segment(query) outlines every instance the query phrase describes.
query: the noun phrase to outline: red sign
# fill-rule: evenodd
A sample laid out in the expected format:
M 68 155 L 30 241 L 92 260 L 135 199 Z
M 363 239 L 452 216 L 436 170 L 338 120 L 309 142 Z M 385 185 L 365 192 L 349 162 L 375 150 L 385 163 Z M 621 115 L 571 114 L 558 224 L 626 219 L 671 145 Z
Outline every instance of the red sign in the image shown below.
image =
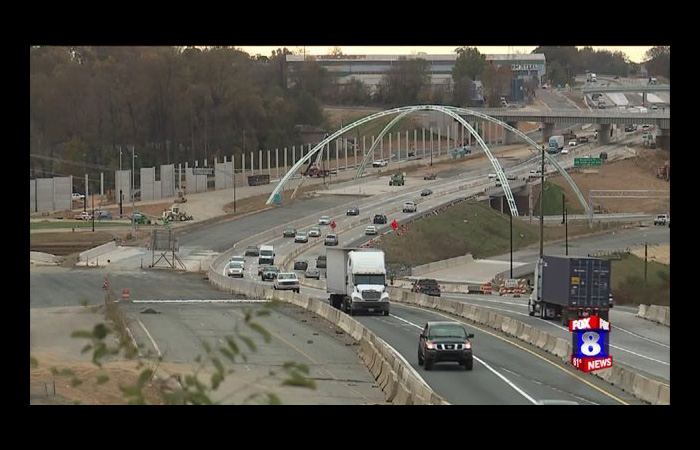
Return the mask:
M 612 356 L 602 357 L 585 357 L 581 358 L 571 355 L 571 364 L 578 369 L 585 372 L 589 372 L 612 367 Z
M 330 226 L 332 230 L 333 228 L 333 231 L 336 227 L 336 223 L 335 221 L 331 221 Z
M 395 230 L 398 229 L 398 222 L 395 220 L 393 220 L 391 224 L 391 228 Z

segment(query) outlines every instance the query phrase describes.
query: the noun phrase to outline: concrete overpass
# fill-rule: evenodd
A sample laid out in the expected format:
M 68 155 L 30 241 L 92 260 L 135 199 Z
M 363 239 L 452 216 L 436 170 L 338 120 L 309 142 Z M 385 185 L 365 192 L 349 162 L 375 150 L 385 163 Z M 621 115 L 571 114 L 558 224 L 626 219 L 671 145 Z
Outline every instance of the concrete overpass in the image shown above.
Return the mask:
M 670 92 L 670 85 L 603 85 L 599 83 L 589 83 L 580 89 L 584 94 L 597 93 L 613 93 L 621 92 L 619 93 L 629 92 L 636 93 L 641 92 L 645 93 L 650 92 Z
M 548 110 L 497 108 L 485 108 L 478 111 L 507 123 L 511 127 L 516 127 L 518 122 L 539 122 L 543 124 L 542 130 L 544 142 L 553 135 L 555 124 L 566 124 L 570 125 L 583 124 L 597 124 L 599 143 L 604 144 L 609 142 L 610 125 L 644 124 L 653 125 L 661 131 L 657 138 L 657 147 L 670 150 L 670 111 L 654 110 L 646 113 L 609 110 L 584 110 L 570 109 Z M 516 137 L 507 133 L 505 143 L 513 143 L 517 141 Z

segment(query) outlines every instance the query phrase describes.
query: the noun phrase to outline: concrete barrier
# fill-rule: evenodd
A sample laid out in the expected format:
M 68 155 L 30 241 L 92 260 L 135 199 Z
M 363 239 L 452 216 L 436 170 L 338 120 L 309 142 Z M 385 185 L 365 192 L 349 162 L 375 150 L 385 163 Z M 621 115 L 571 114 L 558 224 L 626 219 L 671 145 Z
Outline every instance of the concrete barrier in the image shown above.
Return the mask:
M 670 326 L 670 306 L 650 305 L 640 304 L 637 315 L 639 317 L 671 327 Z
M 41 252 L 30 251 L 30 264 L 36 264 L 38 265 L 43 264 L 47 264 L 52 265 L 61 263 L 62 258 L 54 255 Z

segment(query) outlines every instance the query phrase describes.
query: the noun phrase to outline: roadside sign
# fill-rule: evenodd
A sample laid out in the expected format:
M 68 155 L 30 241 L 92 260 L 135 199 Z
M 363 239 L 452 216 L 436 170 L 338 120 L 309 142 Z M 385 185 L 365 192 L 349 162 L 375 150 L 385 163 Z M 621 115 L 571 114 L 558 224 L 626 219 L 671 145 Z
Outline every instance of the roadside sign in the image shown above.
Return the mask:
M 391 228 L 394 230 L 396 230 L 398 227 L 398 222 L 395 220 L 393 220 L 391 224 Z
M 590 157 L 592 158 L 574 158 L 574 167 L 580 167 L 601 166 L 602 164 L 602 159 L 600 158 L 596 158 Z
M 214 167 L 197 167 L 193 168 L 193 175 L 213 175 L 214 171 Z
M 331 229 L 335 230 L 333 229 L 335 229 L 337 224 L 336 223 L 335 221 L 331 221 L 330 225 Z

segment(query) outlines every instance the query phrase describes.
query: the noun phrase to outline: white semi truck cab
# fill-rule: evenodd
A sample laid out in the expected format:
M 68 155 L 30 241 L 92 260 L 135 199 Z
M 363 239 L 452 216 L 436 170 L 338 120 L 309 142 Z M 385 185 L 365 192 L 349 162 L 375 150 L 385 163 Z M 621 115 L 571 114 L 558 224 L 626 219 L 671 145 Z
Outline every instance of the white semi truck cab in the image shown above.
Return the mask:
M 334 307 L 340 309 L 353 316 L 357 311 L 371 312 L 379 312 L 386 316 L 390 311 L 389 293 L 387 293 L 385 256 L 383 251 L 374 249 L 356 248 L 327 248 L 326 285 L 330 303 Z

